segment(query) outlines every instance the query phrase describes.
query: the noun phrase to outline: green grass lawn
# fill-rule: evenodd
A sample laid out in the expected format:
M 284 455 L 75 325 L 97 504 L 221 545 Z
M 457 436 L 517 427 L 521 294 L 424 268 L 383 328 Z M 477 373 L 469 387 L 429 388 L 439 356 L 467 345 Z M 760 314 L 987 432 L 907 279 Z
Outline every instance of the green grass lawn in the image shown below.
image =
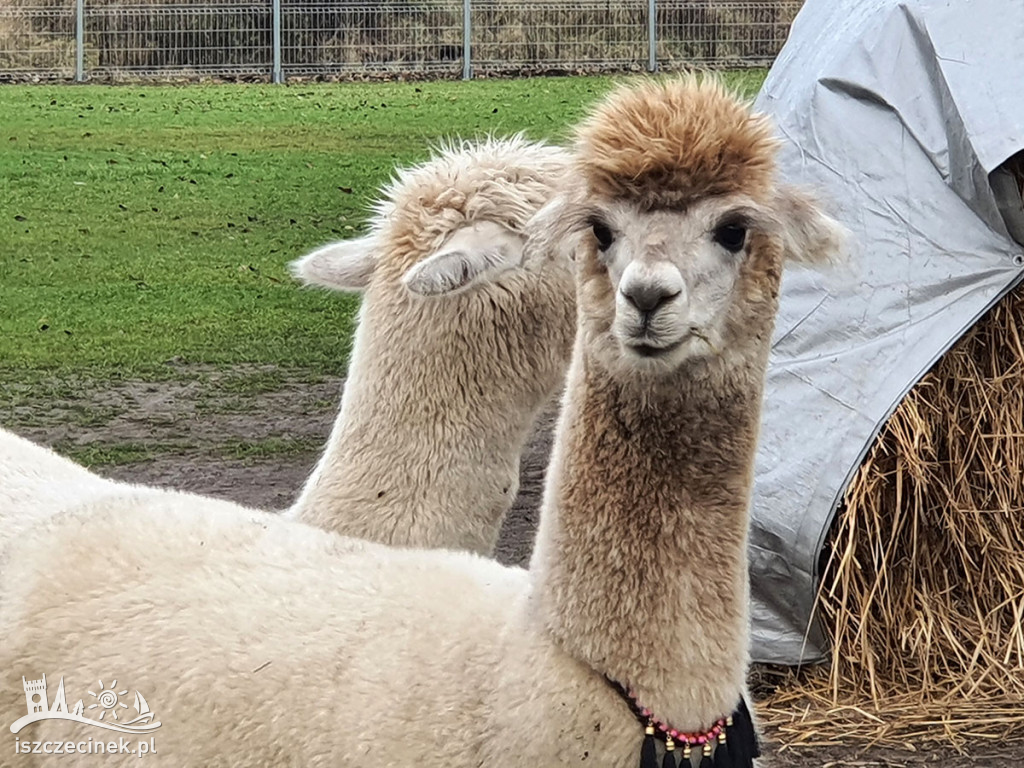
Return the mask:
M 531 138 L 557 140 L 615 81 L 605 78 L 556 78 L 532 80 L 291 86 L 231 85 L 171 87 L 1 86 L 0 95 L 0 379 L 26 384 L 69 373 L 98 378 L 151 378 L 175 375 L 167 360 L 206 365 L 273 364 L 318 374 L 343 372 L 358 299 L 299 289 L 287 273 L 286 264 L 319 244 L 360 232 L 368 203 L 396 165 L 422 160 L 438 138 L 524 131 Z M 727 75 L 736 85 L 752 95 L 763 79 L 763 70 Z

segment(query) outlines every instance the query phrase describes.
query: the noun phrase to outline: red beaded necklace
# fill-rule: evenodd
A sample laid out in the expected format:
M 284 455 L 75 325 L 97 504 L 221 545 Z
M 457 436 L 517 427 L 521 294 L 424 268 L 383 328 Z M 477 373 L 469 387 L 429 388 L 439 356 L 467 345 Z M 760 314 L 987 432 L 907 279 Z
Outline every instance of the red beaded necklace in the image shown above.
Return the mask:
M 645 734 L 641 750 L 640 768 L 658 768 L 656 740 L 664 743 L 661 768 L 677 768 L 676 753 L 679 757 L 679 768 L 692 768 L 692 755 L 700 755 L 699 768 L 752 768 L 754 759 L 760 756 L 760 749 L 747 704 L 742 698 L 733 714 L 719 719 L 707 730 L 698 732 L 687 732 L 676 729 L 666 722 L 658 719 L 650 709 L 643 706 L 632 691 L 625 688 L 615 681 L 608 678 L 610 685 L 622 696 L 644 728 Z

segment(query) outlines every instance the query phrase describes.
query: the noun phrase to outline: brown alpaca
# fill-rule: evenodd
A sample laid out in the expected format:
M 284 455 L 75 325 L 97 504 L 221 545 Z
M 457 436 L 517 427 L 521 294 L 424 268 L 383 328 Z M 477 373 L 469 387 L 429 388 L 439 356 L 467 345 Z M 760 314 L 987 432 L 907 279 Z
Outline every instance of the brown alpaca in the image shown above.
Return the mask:
M 596 766 L 635 768 L 641 740 L 647 765 L 657 758 L 630 706 L 648 708 L 653 727 L 662 726 L 713 760 L 719 739 L 712 729 L 741 702 L 747 658 L 746 513 L 764 372 L 784 257 L 817 260 L 834 251 L 837 230 L 812 205 L 770 181 L 772 147 L 766 126 L 714 84 L 683 81 L 615 93 L 579 133 L 577 188 L 535 218 L 537 250 L 550 250 L 576 238 L 578 330 L 535 554 L 529 573 L 464 553 L 394 549 L 343 539 L 283 519 L 182 496 L 108 498 L 65 513 L 10 546 L 0 574 L 0 670 L 64 676 L 68 690 L 80 690 L 116 669 L 160 706 L 159 754 L 170 764 L 409 766 L 428 768 Z M 621 129 L 622 145 L 658 149 L 665 135 L 704 142 L 669 164 L 622 163 L 617 187 L 599 181 L 608 155 L 595 137 L 605 124 Z M 14 722 L 26 705 L 13 676 L 0 690 L 0 722 Z M 728 139 L 753 148 L 716 175 Z M 32 739 L 57 739 L 60 722 L 33 723 Z M 751 765 L 742 740 L 732 740 L 732 765 Z M 715 191 L 682 204 L 689 184 Z M 657 168 L 659 183 L 649 186 L 637 168 Z M 615 684 L 631 691 L 634 702 L 624 701 Z M 75 579 L 53 579 L 58 565 Z M 644 121 L 647 109 L 664 117 Z
M 841 230 L 795 191 L 777 187 L 774 180 L 775 143 L 769 122 L 726 95 L 717 83 L 686 81 L 622 91 L 604 104 L 579 131 L 578 169 L 587 182 L 587 193 L 552 216 L 569 228 L 585 221 L 594 232 L 581 249 L 576 288 L 580 326 L 532 569 L 541 616 L 563 650 L 628 689 L 659 721 L 689 732 L 709 727 L 717 715 L 732 712 L 743 693 L 748 648 L 747 513 L 766 367 L 784 258 L 809 261 L 830 258 L 840 245 Z

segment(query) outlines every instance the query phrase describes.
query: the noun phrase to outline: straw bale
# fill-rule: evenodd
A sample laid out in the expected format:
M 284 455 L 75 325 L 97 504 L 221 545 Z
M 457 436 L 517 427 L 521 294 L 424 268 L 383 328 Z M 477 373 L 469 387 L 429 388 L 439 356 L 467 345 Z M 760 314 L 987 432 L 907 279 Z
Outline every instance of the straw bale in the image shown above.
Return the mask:
M 779 674 L 759 709 L 772 735 L 792 747 L 856 741 L 902 745 L 934 740 L 965 746 L 975 739 L 1024 739 L 1024 286 L 1006 296 L 962 338 L 906 396 L 881 431 L 845 495 L 824 550 L 818 612 L 832 647 L 830 665 Z

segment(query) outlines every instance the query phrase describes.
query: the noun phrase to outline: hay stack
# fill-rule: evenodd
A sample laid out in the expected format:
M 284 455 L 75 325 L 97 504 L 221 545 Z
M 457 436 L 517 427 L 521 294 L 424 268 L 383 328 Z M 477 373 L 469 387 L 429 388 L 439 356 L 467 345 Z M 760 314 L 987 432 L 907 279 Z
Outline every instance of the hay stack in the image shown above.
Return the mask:
M 860 739 L 902 745 L 933 739 L 967 747 L 972 740 L 1024 738 L 1024 286 L 1017 287 L 975 325 L 906 396 L 879 435 L 846 494 L 824 551 L 819 613 L 832 647 L 831 666 L 793 673 L 762 704 L 762 716 L 776 737 L 791 745 L 847 742 Z M 1016 170 L 1024 188 L 1024 157 Z

